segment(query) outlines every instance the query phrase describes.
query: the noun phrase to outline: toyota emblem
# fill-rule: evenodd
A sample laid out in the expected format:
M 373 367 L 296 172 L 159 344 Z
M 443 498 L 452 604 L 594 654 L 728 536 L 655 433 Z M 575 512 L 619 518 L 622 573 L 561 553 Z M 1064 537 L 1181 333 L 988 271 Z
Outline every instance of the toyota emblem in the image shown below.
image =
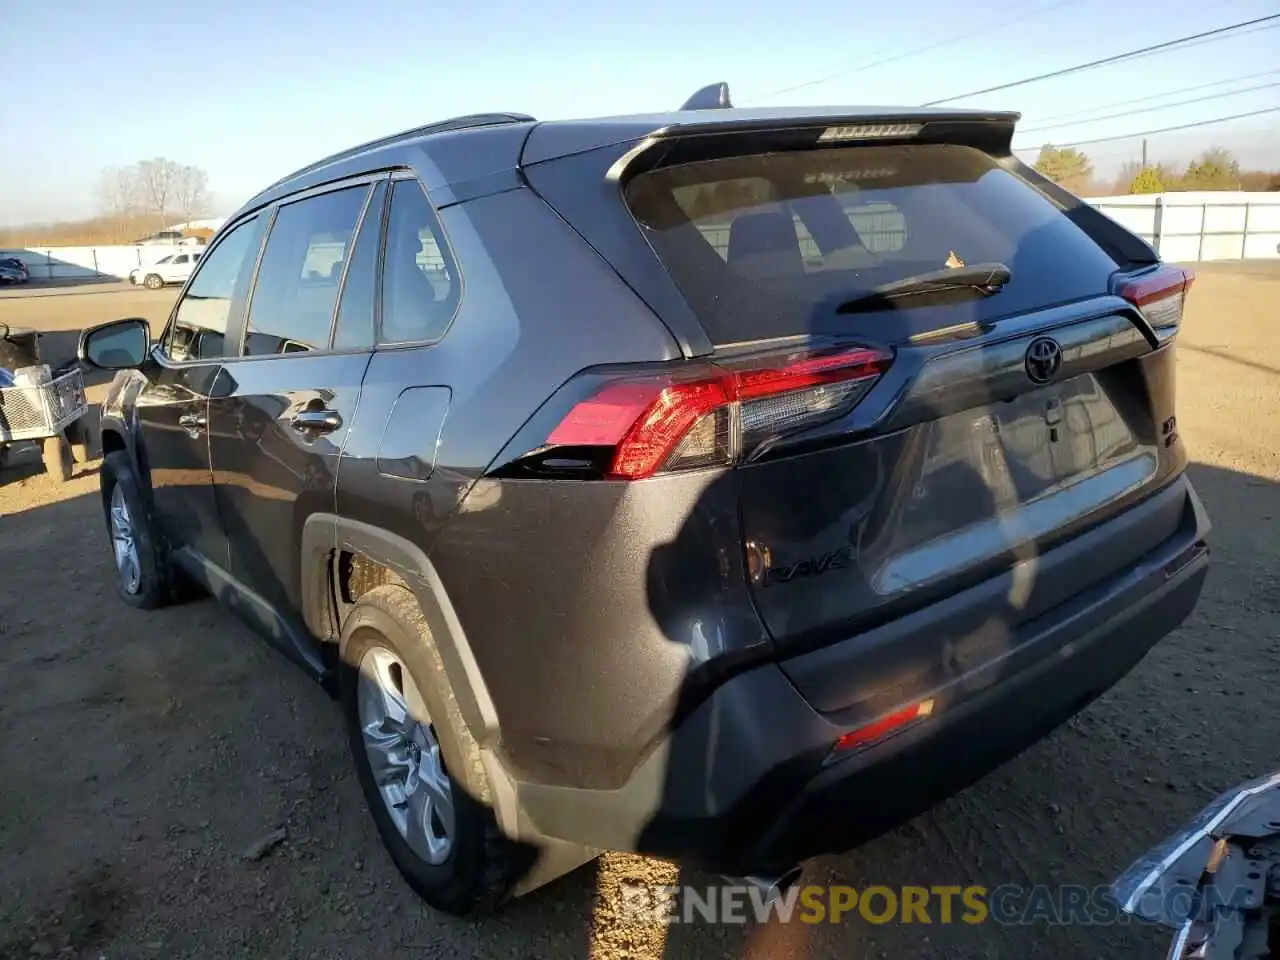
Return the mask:
M 1061 365 L 1062 357 L 1062 347 L 1057 341 L 1049 337 L 1038 337 L 1031 342 L 1026 351 L 1024 362 L 1025 371 L 1028 377 L 1034 384 L 1047 384 L 1057 373 Z

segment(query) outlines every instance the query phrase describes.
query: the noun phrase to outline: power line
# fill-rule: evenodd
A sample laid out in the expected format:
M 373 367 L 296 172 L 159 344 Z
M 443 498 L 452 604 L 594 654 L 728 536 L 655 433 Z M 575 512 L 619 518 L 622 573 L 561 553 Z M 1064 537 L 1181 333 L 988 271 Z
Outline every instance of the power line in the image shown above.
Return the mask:
M 989 93 L 1010 89 L 1049 79 L 1056 78 L 1158 52 L 1207 38 L 1214 37 L 1267 22 L 1280 20 L 1280 14 L 1273 14 L 1156 44 L 1119 54 L 1007 83 L 927 102 L 922 106 L 934 106 Z
M 1088 115 L 1098 109 L 1106 109 L 1138 103 L 1144 103 L 1176 95 L 1258 78 L 1280 74 L 1280 69 L 1261 72 L 1162 92 L 1132 99 L 1119 101 L 1080 110 L 1075 110 L 1038 118 L 1040 123 Z
M 950 35 L 941 40 L 897 54 L 835 71 L 816 78 L 765 93 L 744 102 L 752 104 L 784 94 L 826 83 L 831 80 L 865 71 L 916 56 L 981 35 L 989 34 L 993 28 L 988 23 L 967 32 Z M 1024 12 L 1020 15 L 1004 20 L 999 24 L 1000 28 L 1010 26 L 1077 2 L 1079 0 L 1057 0 L 1044 7 Z M 1005 9 L 1020 9 L 1025 5 L 1019 1 L 998 10 L 995 15 L 999 16 Z
M 1019 131 L 1023 133 L 1040 132 L 1044 130 L 1058 129 L 1062 127 L 1097 122 L 1114 119 L 1215 100 L 1226 97 L 1280 86 L 1280 81 L 1265 84 L 1163 104 L 1085 118 L 1067 122 L 1027 128 Z
M 1108 142 L 1152 136 L 1158 134 L 1200 127 L 1272 113 L 1280 112 L 1280 107 L 1273 107 L 1243 113 L 1150 130 L 1128 133 L 1123 135 L 1103 137 L 1065 143 L 1053 143 L 1054 148 L 1078 147 Z M 1027 145 L 1012 148 L 1016 151 L 1034 150 L 1037 146 Z

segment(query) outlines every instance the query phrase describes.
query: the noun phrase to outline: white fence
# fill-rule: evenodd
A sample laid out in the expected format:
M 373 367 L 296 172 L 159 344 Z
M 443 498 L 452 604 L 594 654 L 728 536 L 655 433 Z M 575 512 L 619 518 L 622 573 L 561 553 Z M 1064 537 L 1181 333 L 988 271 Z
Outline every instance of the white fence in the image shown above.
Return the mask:
M 1273 258 L 1280 257 L 1280 192 L 1188 192 L 1150 195 L 1089 198 L 1087 202 L 1152 244 L 1166 261 L 1200 261 Z
M 101 278 L 127 278 L 132 269 L 153 264 L 161 258 L 194 246 L 186 244 L 150 244 L 140 245 L 63 247 L 0 248 L 0 257 L 17 256 L 25 262 L 33 280 L 67 280 Z
M 1090 198 L 1086 201 L 1155 246 L 1164 259 L 1172 261 L 1200 261 L 1280 257 L 1280 192 L 1193 192 Z M 57 280 L 105 277 L 126 278 L 133 268 L 149 265 L 180 248 L 172 245 L 129 245 L 115 246 L 0 249 L 0 256 L 18 256 L 26 262 L 34 279 Z M 849 211 L 863 237 L 872 237 L 872 249 L 891 250 L 900 248 L 905 236 L 901 214 L 872 206 Z M 727 227 L 707 227 L 713 241 L 727 245 Z M 423 259 L 438 267 L 439 253 L 424 246 Z M 802 245 L 812 241 L 802 236 Z

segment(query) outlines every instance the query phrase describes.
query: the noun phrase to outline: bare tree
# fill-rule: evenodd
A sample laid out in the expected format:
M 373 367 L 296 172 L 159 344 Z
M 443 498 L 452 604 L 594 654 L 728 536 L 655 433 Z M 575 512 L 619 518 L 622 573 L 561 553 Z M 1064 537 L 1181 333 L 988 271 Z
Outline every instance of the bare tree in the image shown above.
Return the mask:
M 100 174 L 97 190 L 102 213 L 114 224 L 115 231 L 121 236 L 128 232 L 131 221 L 137 216 L 139 203 L 137 179 L 134 168 L 113 167 L 105 168 Z
M 167 225 L 167 215 L 175 202 L 179 184 L 184 166 L 162 157 L 140 161 L 135 168 L 141 197 L 147 212 L 155 215 L 162 225 Z
M 101 171 L 97 189 L 101 212 L 115 234 L 120 238 L 170 226 L 169 217 L 180 213 L 185 223 L 207 211 L 210 201 L 207 173 L 198 167 L 179 163 L 162 157 L 157 157 L 124 167 L 109 167 Z
M 1129 192 L 1130 186 L 1143 170 L 1144 166 L 1141 161 L 1131 160 L 1122 163 L 1117 174 L 1112 186 L 1112 192 L 1116 194 L 1124 194 Z
M 180 167 L 175 183 L 175 198 L 185 224 L 189 223 L 195 218 L 205 212 L 209 201 L 208 176 L 203 169 L 189 164 Z

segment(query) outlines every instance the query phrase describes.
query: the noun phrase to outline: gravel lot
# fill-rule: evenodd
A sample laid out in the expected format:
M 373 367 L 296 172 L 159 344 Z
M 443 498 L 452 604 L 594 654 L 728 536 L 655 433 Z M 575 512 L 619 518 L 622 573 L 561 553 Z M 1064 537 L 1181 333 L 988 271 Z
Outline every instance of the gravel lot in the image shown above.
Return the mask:
M 70 484 L 53 485 L 33 458 L 0 474 L 0 956 L 164 957 L 795 958 L 1163 957 L 1167 936 L 1140 926 L 1086 927 L 867 924 L 659 927 L 621 917 L 618 887 L 622 882 L 675 882 L 675 867 L 635 857 L 609 856 L 510 906 L 496 921 L 458 921 L 440 917 L 416 902 L 379 846 L 349 767 L 337 709 L 320 690 L 210 600 L 146 615 L 114 599 L 94 462 L 80 466 Z M 874 844 L 808 865 L 805 883 L 901 884 L 1102 884 L 1222 788 L 1279 765 L 1273 720 L 1280 705 L 1279 457 L 1272 429 L 1280 419 L 1280 264 L 1203 266 L 1179 345 L 1180 426 L 1195 461 L 1191 472 L 1216 524 L 1210 583 L 1192 620 L 1158 647 L 1121 685 L 1046 741 L 969 790 Z M 46 360 L 70 353 L 81 325 L 134 314 L 162 321 L 174 296 L 107 285 L 51 296 L 0 295 L 0 322 L 48 329 Z M 245 859 L 245 850 L 280 826 L 288 837 L 258 860 Z M 710 876 L 684 876 L 682 882 L 712 884 Z

